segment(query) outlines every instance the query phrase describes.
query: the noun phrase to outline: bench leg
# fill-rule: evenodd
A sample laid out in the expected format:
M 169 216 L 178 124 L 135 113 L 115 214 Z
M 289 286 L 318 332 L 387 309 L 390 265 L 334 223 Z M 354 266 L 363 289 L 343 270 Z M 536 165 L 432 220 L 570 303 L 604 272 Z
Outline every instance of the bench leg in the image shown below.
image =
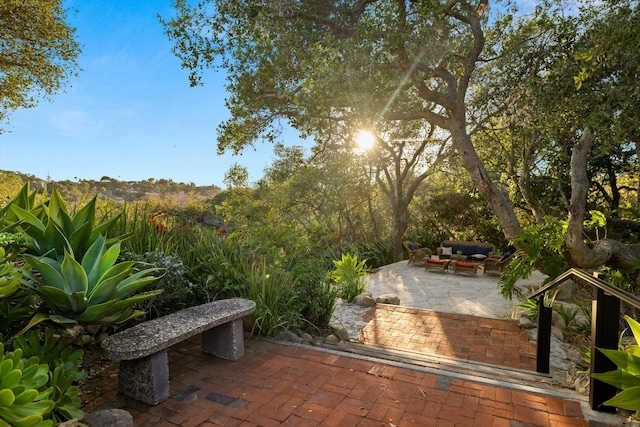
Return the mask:
M 164 350 L 154 354 L 140 359 L 132 360 L 124 360 L 120 361 L 119 372 L 119 391 L 125 395 L 139 401 L 149 405 L 156 405 L 168 399 L 169 395 L 169 372 L 167 351 Z
M 217 357 L 229 360 L 236 361 L 244 356 L 244 348 L 243 325 L 242 319 L 236 319 L 203 332 L 201 344 L 203 352 L 213 355 Z

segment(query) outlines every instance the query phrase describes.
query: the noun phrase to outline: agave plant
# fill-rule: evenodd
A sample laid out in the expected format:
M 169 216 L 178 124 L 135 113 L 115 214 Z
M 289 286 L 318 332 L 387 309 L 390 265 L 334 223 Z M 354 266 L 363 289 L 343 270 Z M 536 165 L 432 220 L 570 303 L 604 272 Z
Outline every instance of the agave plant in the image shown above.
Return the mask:
M 0 212 L 0 231 L 20 231 L 26 235 L 25 247 L 30 255 L 45 256 L 61 261 L 64 256 L 66 249 L 80 260 L 95 240 L 113 227 L 118 216 L 110 219 L 103 218 L 99 220 L 96 217 L 96 197 L 78 211 L 70 214 L 58 192 L 54 189 L 49 200 L 37 206 L 35 192 L 30 193 L 27 183 L 18 195 L 6 206 Z
M 76 260 L 73 253 L 65 250 L 62 262 L 46 257 L 41 257 L 25 254 L 25 259 L 39 274 L 26 273 L 30 280 L 22 282 L 34 290 L 54 314 L 81 324 L 101 324 L 120 323 L 143 314 L 143 312 L 134 308 L 136 304 L 158 295 L 163 290 L 156 290 L 132 295 L 159 278 L 151 275 L 161 270 L 157 268 L 148 268 L 137 272 L 138 262 L 132 261 L 116 263 L 120 250 L 120 244 L 116 243 L 107 249 L 106 240 L 101 234 L 86 251 L 81 263 Z M 52 316 L 41 314 L 31 322 L 30 327 Z

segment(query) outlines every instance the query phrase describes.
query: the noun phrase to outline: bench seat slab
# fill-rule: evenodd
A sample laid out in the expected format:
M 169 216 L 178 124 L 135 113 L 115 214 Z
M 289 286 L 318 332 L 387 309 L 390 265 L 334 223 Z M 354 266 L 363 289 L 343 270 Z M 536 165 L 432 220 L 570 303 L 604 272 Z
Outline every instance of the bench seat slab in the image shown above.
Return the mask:
M 163 402 L 169 398 L 169 372 L 167 351 L 163 350 L 155 354 L 138 359 L 132 360 L 121 360 L 119 368 L 119 391 L 127 396 L 149 405 L 156 405 Z
M 241 359 L 244 355 L 243 319 L 237 319 L 218 326 L 203 332 L 201 336 L 201 347 L 203 352 L 226 360 L 237 361 Z

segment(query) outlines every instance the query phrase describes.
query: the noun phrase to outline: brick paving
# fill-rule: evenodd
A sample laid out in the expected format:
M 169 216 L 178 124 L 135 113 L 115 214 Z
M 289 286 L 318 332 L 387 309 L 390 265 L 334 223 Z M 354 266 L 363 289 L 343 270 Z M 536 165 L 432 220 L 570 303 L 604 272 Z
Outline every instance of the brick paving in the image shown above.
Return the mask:
M 359 332 L 359 339 L 368 344 L 378 344 L 401 349 L 488 363 L 520 369 L 535 370 L 536 362 L 536 344 L 529 341 L 527 332 L 519 327 L 516 321 L 485 318 L 391 305 L 378 304 L 363 319 L 369 323 Z
M 107 369 L 98 385 L 105 393 L 88 400 L 83 410 L 116 408 L 127 409 L 133 416 L 135 426 L 182 426 L 186 427 L 239 426 L 409 426 L 530 427 L 534 426 L 567 427 L 573 426 L 606 427 L 603 423 L 585 420 L 580 403 L 572 400 L 530 394 L 440 375 L 411 370 L 333 353 L 258 340 L 248 340 L 243 358 L 235 363 L 201 354 L 199 347 L 199 336 L 172 347 L 169 353 L 170 367 L 171 397 L 161 405 L 150 407 L 117 394 L 117 362 Z M 424 314 L 425 320 L 410 310 L 379 308 L 371 313 L 373 324 L 365 327 L 364 336 L 374 334 L 379 340 L 386 334 L 395 334 L 393 342 L 414 346 L 418 343 L 439 352 L 447 348 L 451 355 L 472 358 L 494 360 L 494 353 L 488 352 L 489 338 L 503 337 L 504 345 L 522 340 L 520 331 L 500 325 L 502 321 L 489 321 L 431 312 Z M 382 330 L 379 323 L 387 316 L 395 317 L 398 331 Z M 464 344 L 458 344 L 463 337 L 472 339 L 466 352 Z M 477 335 L 469 326 L 477 322 Z M 447 345 L 435 345 L 432 341 L 446 341 Z M 516 361 L 512 355 L 504 360 Z

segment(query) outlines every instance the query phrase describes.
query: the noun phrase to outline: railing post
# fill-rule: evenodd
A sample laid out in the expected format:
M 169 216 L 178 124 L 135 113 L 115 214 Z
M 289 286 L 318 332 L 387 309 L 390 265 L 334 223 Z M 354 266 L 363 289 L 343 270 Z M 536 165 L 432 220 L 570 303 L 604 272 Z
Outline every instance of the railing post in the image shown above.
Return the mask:
M 620 300 L 616 297 L 612 295 L 607 295 L 604 290 L 596 287 L 594 290 L 594 298 L 592 302 L 592 331 L 591 360 L 590 373 L 600 373 L 615 370 L 617 366 L 596 348 L 617 349 L 619 328 Z M 615 411 L 615 407 L 603 406 L 602 403 L 615 396 L 617 392 L 616 387 L 595 379 L 591 378 L 589 401 L 592 409 L 603 412 L 611 412 Z
M 538 325 L 537 342 L 536 365 L 537 372 L 549 374 L 550 370 L 550 347 L 551 337 L 552 315 L 552 308 L 544 306 L 544 294 L 539 296 L 538 305 Z

